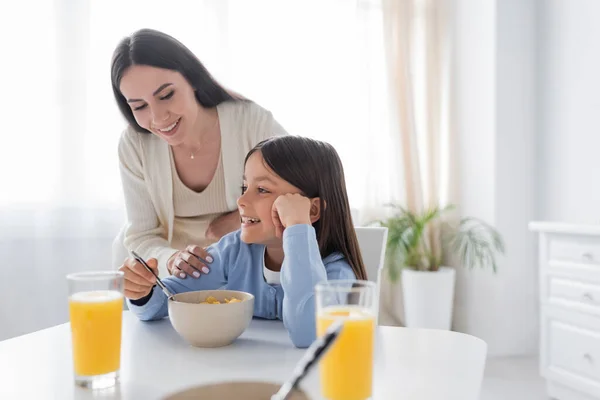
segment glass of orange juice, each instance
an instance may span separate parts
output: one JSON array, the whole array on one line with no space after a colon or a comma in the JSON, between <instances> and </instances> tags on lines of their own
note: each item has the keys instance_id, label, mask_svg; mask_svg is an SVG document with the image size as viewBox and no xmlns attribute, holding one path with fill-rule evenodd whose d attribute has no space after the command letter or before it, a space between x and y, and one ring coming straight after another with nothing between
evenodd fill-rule
<instances>
[{"instance_id":1,"label":"glass of orange juice","mask_svg":"<svg viewBox=\"0 0 600 400\"><path fill-rule=\"evenodd\" d=\"M316 285L316 302L317 336L323 335L330 324L337 320L342 320L344 325L340 335L335 342L321 360L319 365L322 396L328 400L364 400L372 397L373 360L376 313L376 286L373 282L363 281L337 280L330 280Z\"/></svg>"},{"instance_id":2,"label":"glass of orange juice","mask_svg":"<svg viewBox=\"0 0 600 400\"><path fill-rule=\"evenodd\" d=\"M67 275L69 290L69 307L75 380L76 384L87 388L98 389L112 387L117 383L119 377L121 344L121 336L123 301L123 273L118 271L103 271L99 272L89 272L75 273Z\"/></svg>"}]
</instances>

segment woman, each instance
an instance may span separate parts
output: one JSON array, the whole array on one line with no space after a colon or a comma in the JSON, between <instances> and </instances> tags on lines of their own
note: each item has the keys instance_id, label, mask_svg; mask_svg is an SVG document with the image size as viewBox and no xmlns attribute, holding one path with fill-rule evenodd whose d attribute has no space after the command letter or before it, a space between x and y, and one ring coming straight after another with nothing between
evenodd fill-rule
<instances>
[{"instance_id":1,"label":"woman","mask_svg":"<svg viewBox=\"0 0 600 400\"><path fill-rule=\"evenodd\" d=\"M226 90L216 82L195 55L179 41L163 33L144 28L121 40L113 55L111 70L112 88L119 108L129 125L122 135L119 145L119 160L127 214L127 223L115 241L113 248L113 262L117 268L127 255L127 249L132 249L145 258L157 258L161 276L173 274L183 278L187 276L198 278L203 268L192 268L192 264L197 266L198 249L207 246L240 227L240 218L236 203L241 190L244 158L247 152L264 139L286 133L267 110Z\"/></svg>"}]
</instances>

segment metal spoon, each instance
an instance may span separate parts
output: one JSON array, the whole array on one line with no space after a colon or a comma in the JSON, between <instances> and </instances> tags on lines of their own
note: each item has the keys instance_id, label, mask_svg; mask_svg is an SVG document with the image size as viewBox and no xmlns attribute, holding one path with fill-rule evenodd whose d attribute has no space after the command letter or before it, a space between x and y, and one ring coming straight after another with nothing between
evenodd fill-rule
<instances>
[{"instance_id":1,"label":"metal spoon","mask_svg":"<svg viewBox=\"0 0 600 400\"><path fill-rule=\"evenodd\" d=\"M135 251L131 250L130 251L130 252L134 258L134 259L140 263L151 273L155 276L158 285L167 296L169 300L173 300L173 295L163 283L159 277L156 274L148 265L142 257L138 255Z\"/></svg>"},{"instance_id":2,"label":"metal spoon","mask_svg":"<svg viewBox=\"0 0 600 400\"><path fill-rule=\"evenodd\" d=\"M301 380L305 377L308 372L327 351L339 336L343 328L343 321L339 320L331 324L323 336L314 341L305 353L305 354L295 367L292 377L282 385L279 391L271 397L271 400L285 400L297 386Z\"/></svg>"}]
</instances>

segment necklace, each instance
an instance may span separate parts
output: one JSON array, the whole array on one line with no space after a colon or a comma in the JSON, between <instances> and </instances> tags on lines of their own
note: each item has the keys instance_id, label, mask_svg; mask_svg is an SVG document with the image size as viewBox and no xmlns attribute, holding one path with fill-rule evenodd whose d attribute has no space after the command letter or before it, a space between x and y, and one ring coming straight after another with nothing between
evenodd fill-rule
<instances>
[{"instance_id":1,"label":"necklace","mask_svg":"<svg viewBox=\"0 0 600 400\"><path fill-rule=\"evenodd\" d=\"M190 151L190 159L192 159L192 161L195 157L195 153L202 147L200 145L196 150L192 151ZM219 119L217 114L217 116L216 121L214 126L210 129L206 131L209 132L215 129L219 124Z\"/></svg>"}]
</instances>

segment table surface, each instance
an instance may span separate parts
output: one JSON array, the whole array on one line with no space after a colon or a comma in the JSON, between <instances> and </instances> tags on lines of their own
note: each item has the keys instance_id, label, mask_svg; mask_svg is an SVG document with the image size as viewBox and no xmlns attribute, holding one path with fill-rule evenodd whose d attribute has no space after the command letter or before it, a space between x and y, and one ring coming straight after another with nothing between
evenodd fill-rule
<instances>
[{"instance_id":1,"label":"table surface","mask_svg":"<svg viewBox=\"0 0 600 400\"><path fill-rule=\"evenodd\" d=\"M0 342L0 399L58 399L62 400L81 399L161 399L175 392L204 383L237 380L254 380L281 383L289 377L305 350L293 346L281 321L262 320L254 319L247 330L232 345L214 349L195 348L187 344L173 329L168 319L150 322L141 322L127 310L123 315L121 382L116 388L98 391L76 387L73 382L72 357L70 338L70 327L68 323L26 335ZM374 372L374 399L397 398L399 390L416 392L408 386L415 384L414 374L419 372L418 360L422 358L403 354L409 348L395 345L402 342L427 357L425 344L434 341L442 346L451 346L439 340L451 334L468 336L456 333L378 326L376 336L376 350ZM320 399L318 372L315 368L300 385L312 399ZM411 340L400 340L404 334L415 335L417 330L421 345ZM451 379L447 374L436 377L436 384L444 385L444 379ZM411 399L430 399L420 395ZM440 336L428 339L427 335Z\"/></svg>"}]
</instances>

